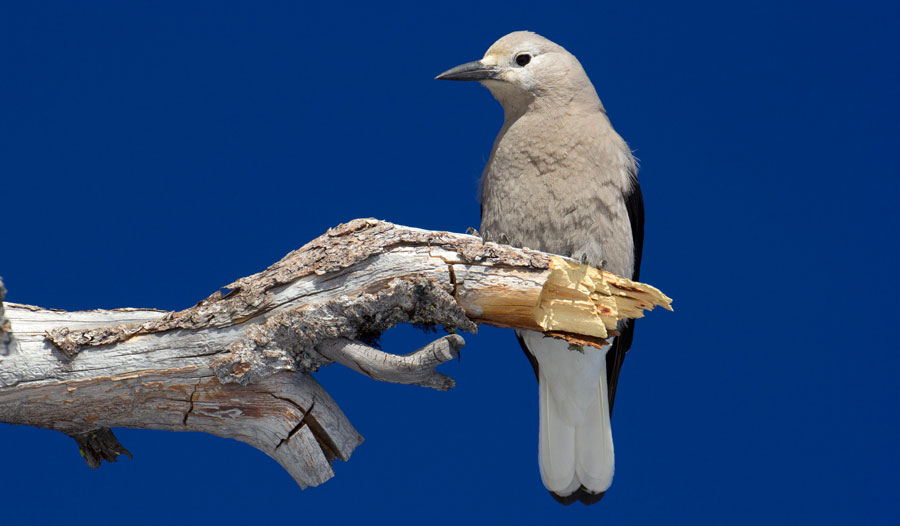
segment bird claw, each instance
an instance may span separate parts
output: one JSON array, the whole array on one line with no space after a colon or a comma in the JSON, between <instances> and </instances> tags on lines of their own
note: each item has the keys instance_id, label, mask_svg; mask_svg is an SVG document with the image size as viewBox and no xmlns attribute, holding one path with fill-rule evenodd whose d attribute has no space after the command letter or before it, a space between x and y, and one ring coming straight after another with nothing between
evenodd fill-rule
<instances>
[{"instance_id":1,"label":"bird claw","mask_svg":"<svg viewBox=\"0 0 900 526\"><path fill-rule=\"evenodd\" d=\"M490 242L497 242L495 243L511 246L517 248L522 248L522 244L517 241L512 241L507 234L503 233L495 236L486 230L479 232L476 228L470 227L466 230L466 234L476 236L481 238L483 243Z\"/></svg>"},{"instance_id":2,"label":"bird claw","mask_svg":"<svg viewBox=\"0 0 900 526\"><path fill-rule=\"evenodd\" d=\"M599 269L603 269L607 263L606 260L600 260L597 265L593 265L590 263L588 254L584 252L580 254L580 255L571 250L569 250L562 252L562 256L572 259L578 260L582 264L590 266L594 266Z\"/></svg>"},{"instance_id":3,"label":"bird claw","mask_svg":"<svg viewBox=\"0 0 900 526\"><path fill-rule=\"evenodd\" d=\"M565 250L561 255L568 258L577 260L584 264L588 264L588 256L586 252L583 252L579 254L573 250Z\"/></svg>"},{"instance_id":4,"label":"bird claw","mask_svg":"<svg viewBox=\"0 0 900 526\"><path fill-rule=\"evenodd\" d=\"M581 354L585 354L585 351L583 346L574 344L569 344L568 349L568 350L573 351L580 352Z\"/></svg>"}]
</instances>

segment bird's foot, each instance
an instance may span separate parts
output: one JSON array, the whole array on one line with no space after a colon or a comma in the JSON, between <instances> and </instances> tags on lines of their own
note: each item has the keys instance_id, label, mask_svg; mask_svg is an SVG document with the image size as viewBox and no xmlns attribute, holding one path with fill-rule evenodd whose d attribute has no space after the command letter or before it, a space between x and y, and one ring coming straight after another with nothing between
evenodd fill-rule
<instances>
[{"instance_id":1,"label":"bird's foot","mask_svg":"<svg viewBox=\"0 0 900 526\"><path fill-rule=\"evenodd\" d=\"M572 251L568 251L562 255L577 260L581 263L585 265L594 266L599 269L603 270L608 261L602 259L595 265L591 264L587 253L582 253L576 257Z\"/></svg>"},{"instance_id":2,"label":"bird's foot","mask_svg":"<svg viewBox=\"0 0 900 526\"><path fill-rule=\"evenodd\" d=\"M499 244L511 246L517 248L522 248L522 244L516 240L511 240L507 234L503 233L496 235L486 230L480 231L470 226L466 231L465 234L476 236L481 238L483 243L490 242L495 242Z\"/></svg>"},{"instance_id":3,"label":"bird's foot","mask_svg":"<svg viewBox=\"0 0 900 526\"><path fill-rule=\"evenodd\" d=\"M511 238L505 233L500 233L496 238L496 243L511 246L515 248L522 248L523 246L520 240Z\"/></svg>"},{"instance_id":4,"label":"bird's foot","mask_svg":"<svg viewBox=\"0 0 900 526\"><path fill-rule=\"evenodd\" d=\"M582 354L585 354L585 351L583 345L569 344L568 349L568 350L572 351L576 351Z\"/></svg>"}]
</instances>

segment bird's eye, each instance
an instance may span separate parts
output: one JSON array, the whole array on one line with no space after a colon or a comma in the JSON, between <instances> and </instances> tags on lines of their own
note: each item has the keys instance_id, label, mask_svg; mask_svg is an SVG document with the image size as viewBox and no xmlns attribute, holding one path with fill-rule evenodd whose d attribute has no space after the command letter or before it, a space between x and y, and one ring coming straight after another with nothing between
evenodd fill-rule
<instances>
[{"instance_id":1,"label":"bird's eye","mask_svg":"<svg viewBox=\"0 0 900 526\"><path fill-rule=\"evenodd\" d=\"M532 56L526 53L516 55L515 61L518 66L523 67L530 63Z\"/></svg>"}]
</instances>

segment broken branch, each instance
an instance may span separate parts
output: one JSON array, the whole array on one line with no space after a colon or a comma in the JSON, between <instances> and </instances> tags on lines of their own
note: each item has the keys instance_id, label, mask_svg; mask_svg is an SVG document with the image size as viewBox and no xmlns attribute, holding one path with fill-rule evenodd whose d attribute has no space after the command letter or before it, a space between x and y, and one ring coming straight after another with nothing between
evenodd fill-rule
<instances>
[{"instance_id":1,"label":"broken branch","mask_svg":"<svg viewBox=\"0 0 900 526\"><path fill-rule=\"evenodd\" d=\"M347 460L362 438L311 373L336 361L378 380L449 389L454 381L433 369L456 355L464 340L455 334L440 339L407 356L390 355L365 344L399 322L476 332L478 323L520 329L545 331L578 344L603 346L620 319L637 317L657 305L671 310L671 300L656 289L547 253L484 242L473 236L408 228L370 219L359 219L332 229L260 273L240 279L188 309L170 313L146 308L68 312L0 302L0 421L44 427L65 432L90 449L89 465L127 453L108 429L114 427L199 431L244 441L274 457L301 486L318 485L332 476L331 460Z\"/></svg>"},{"instance_id":2,"label":"broken branch","mask_svg":"<svg viewBox=\"0 0 900 526\"><path fill-rule=\"evenodd\" d=\"M378 381L394 383L417 385L445 391L455 386L455 381L448 376L436 372L435 367L458 356L458 351L465 344L462 337L452 334L434 341L412 353L400 356L383 352L373 347L348 339L329 340L318 346L317 350L330 359Z\"/></svg>"}]
</instances>

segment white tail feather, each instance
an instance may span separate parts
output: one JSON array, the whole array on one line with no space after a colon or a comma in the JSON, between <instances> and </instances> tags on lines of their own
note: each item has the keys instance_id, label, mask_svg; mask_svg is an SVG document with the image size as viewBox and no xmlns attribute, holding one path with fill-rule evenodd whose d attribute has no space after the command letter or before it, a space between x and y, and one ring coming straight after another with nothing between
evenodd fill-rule
<instances>
[{"instance_id":1,"label":"white tail feather","mask_svg":"<svg viewBox=\"0 0 900 526\"><path fill-rule=\"evenodd\" d=\"M580 486L576 476L575 461L575 428L566 424L558 414L557 405L549 388L549 383L541 373L539 380L540 427L539 462L541 477L544 484L547 489L561 495L570 494Z\"/></svg>"},{"instance_id":2,"label":"white tail feather","mask_svg":"<svg viewBox=\"0 0 900 526\"><path fill-rule=\"evenodd\" d=\"M521 335L539 363L540 421L539 462L542 480L547 489L561 496L570 495L581 486L593 493L603 492L610 486L614 471L614 452L610 425L604 350L587 347L583 352L570 349L567 342L547 337L540 333L521 331Z\"/></svg>"},{"instance_id":3,"label":"white tail feather","mask_svg":"<svg viewBox=\"0 0 900 526\"><path fill-rule=\"evenodd\" d=\"M606 369L604 360L600 383L594 399L582 424L576 429L575 438L575 466L577 477L583 486L593 493L605 492L611 484L614 472L614 450L610 422L608 399Z\"/></svg>"}]
</instances>

